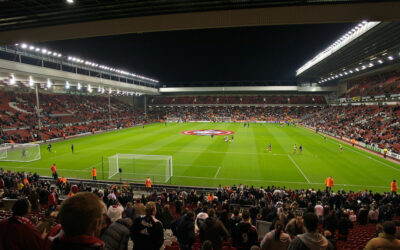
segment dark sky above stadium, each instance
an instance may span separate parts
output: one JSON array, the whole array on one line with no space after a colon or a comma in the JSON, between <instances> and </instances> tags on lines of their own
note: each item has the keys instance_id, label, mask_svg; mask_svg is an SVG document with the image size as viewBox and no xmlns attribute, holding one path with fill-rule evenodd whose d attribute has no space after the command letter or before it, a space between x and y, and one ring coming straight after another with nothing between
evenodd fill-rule
<instances>
[{"instance_id":1,"label":"dark sky above stadium","mask_svg":"<svg viewBox=\"0 0 400 250\"><path fill-rule=\"evenodd\" d=\"M125 70L156 79L163 83L180 82L270 80L296 80L294 71L353 27L355 23L344 23L340 24L326 24L254 27L199 30L165 32L123 35L49 42L41 44L66 55L75 56L98 63Z\"/></svg>"}]
</instances>

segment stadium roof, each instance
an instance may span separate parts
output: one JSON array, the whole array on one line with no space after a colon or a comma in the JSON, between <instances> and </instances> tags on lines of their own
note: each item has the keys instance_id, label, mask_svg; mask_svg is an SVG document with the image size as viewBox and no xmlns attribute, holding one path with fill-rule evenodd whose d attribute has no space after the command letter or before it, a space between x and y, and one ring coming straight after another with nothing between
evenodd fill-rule
<instances>
[{"instance_id":1,"label":"stadium roof","mask_svg":"<svg viewBox=\"0 0 400 250\"><path fill-rule=\"evenodd\" d=\"M390 54L395 53L397 58L400 48L400 22L368 22L364 21L364 27L357 25L361 30L366 29L360 34L353 37L350 31L332 45L320 53L297 70L297 77L305 79L318 79L323 80L330 76L336 79L340 77L334 77L338 74L346 72L346 76L351 70L351 73L356 73L354 69L359 67L364 69L369 67L373 67L376 64L384 64L385 60L392 61Z\"/></svg>"},{"instance_id":2,"label":"stadium roof","mask_svg":"<svg viewBox=\"0 0 400 250\"><path fill-rule=\"evenodd\" d=\"M145 0L51 0L0 0L0 43L7 44L23 41L33 42L120 34L175 30L252 26L263 25L347 22L357 21L367 18L371 20L394 20L399 19L398 9L400 5L399 1L375 0L272 0L267 1L255 0L229 1L206 1L184 0L167 1Z\"/></svg>"}]
</instances>

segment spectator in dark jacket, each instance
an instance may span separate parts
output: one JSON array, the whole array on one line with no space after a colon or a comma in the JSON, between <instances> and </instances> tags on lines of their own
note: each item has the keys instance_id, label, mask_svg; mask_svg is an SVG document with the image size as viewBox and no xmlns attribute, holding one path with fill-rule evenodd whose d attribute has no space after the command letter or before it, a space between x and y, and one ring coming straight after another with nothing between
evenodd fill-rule
<instances>
[{"instance_id":1,"label":"spectator in dark jacket","mask_svg":"<svg viewBox=\"0 0 400 250\"><path fill-rule=\"evenodd\" d=\"M114 222L107 228L103 234L102 233L101 239L105 244L105 249L108 250L126 250L128 247L129 238L130 234L130 229L133 223L132 219L130 218L123 218Z\"/></svg>"},{"instance_id":2,"label":"spectator in dark jacket","mask_svg":"<svg viewBox=\"0 0 400 250\"><path fill-rule=\"evenodd\" d=\"M228 232L227 230L224 226L222 222L218 220L215 216L215 210L211 208L208 212L208 217L205 221L201 226L200 228L199 235L201 242L208 240L212 241L213 249L216 250L221 250L222 248L222 244L225 239L226 241L228 236Z\"/></svg>"},{"instance_id":3,"label":"spectator in dark jacket","mask_svg":"<svg viewBox=\"0 0 400 250\"><path fill-rule=\"evenodd\" d=\"M147 202L145 209L145 216L141 216L135 219L131 231L133 234L134 250L149 250L160 249L164 242L164 236L163 227L161 222L155 218L156 212L156 206L154 202Z\"/></svg>"},{"instance_id":4,"label":"spectator in dark jacket","mask_svg":"<svg viewBox=\"0 0 400 250\"><path fill-rule=\"evenodd\" d=\"M250 222L250 214L248 210L245 210L242 215L242 221L236 225L235 235L232 236L233 240L233 244L236 248L249 250L253 245L258 245L258 235L256 229Z\"/></svg>"},{"instance_id":5,"label":"spectator in dark jacket","mask_svg":"<svg viewBox=\"0 0 400 250\"><path fill-rule=\"evenodd\" d=\"M236 229L236 224L240 223L241 219L242 219L240 215L239 214L239 209L237 208L235 208L233 212L233 214L229 220L229 232L232 237L235 233Z\"/></svg>"},{"instance_id":6,"label":"spectator in dark jacket","mask_svg":"<svg viewBox=\"0 0 400 250\"><path fill-rule=\"evenodd\" d=\"M353 223L351 222L347 213L342 213L338 222L338 226L339 240L342 240L347 241L347 238L349 233L349 229L353 228Z\"/></svg>"},{"instance_id":7,"label":"spectator in dark jacket","mask_svg":"<svg viewBox=\"0 0 400 250\"><path fill-rule=\"evenodd\" d=\"M98 238L101 228L102 222L103 208L96 194L88 192L81 192L69 198L62 203L60 208L59 217L62 226L63 234L59 234L54 240L52 244L52 250L67 250L71 249L78 250L84 250L95 249L97 250L104 249L104 243Z\"/></svg>"},{"instance_id":8,"label":"spectator in dark jacket","mask_svg":"<svg viewBox=\"0 0 400 250\"><path fill-rule=\"evenodd\" d=\"M192 245L193 245L195 241L194 222L194 214L192 211L188 211L188 212L173 223L174 231L178 239L179 247L182 250L187 250L192 249Z\"/></svg>"},{"instance_id":9,"label":"spectator in dark jacket","mask_svg":"<svg viewBox=\"0 0 400 250\"><path fill-rule=\"evenodd\" d=\"M163 225L164 229L170 229L171 227L171 223L173 219L173 216L170 210L170 209L169 205L165 205L163 209L161 214L160 219Z\"/></svg>"}]
</instances>

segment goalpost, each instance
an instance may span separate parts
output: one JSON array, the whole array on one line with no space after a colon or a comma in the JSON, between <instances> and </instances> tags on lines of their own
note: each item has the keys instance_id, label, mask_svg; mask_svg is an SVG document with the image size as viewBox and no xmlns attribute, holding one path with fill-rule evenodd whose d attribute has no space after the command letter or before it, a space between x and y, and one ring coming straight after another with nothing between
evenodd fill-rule
<instances>
[{"instance_id":1,"label":"goalpost","mask_svg":"<svg viewBox=\"0 0 400 250\"><path fill-rule=\"evenodd\" d=\"M232 117L216 117L216 121L219 122L232 122Z\"/></svg>"},{"instance_id":2,"label":"goalpost","mask_svg":"<svg viewBox=\"0 0 400 250\"><path fill-rule=\"evenodd\" d=\"M40 145L38 144L29 143L25 144L10 143L0 144L0 161L24 162L30 162L38 160L42 159L41 158L40 149Z\"/></svg>"},{"instance_id":3,"label":"goalpost","mask_svg":"<svg viewBox=\"0 0 400 250\"><path fill-rule=\"evenodd\" d=\"M172 156L160 155L152 155L130 154L115 154L117 155L109 156L108 159L109 179L120 179L119 173L121 174L121 178L125 180L140 181L144 181L147 177L151 178L153 182L158 183L168 183L173 175Z\"/></svg>"},{"instance_id":4,"label":"goalpost","mask_svg":"<svg viewBox=\"0 0 400 250\"><path fill-rule=\"evenodd\" d=\"M169 123L182 123L182 119L178 117L167 117L166 122Z\"/></svg>"}]
</instances>

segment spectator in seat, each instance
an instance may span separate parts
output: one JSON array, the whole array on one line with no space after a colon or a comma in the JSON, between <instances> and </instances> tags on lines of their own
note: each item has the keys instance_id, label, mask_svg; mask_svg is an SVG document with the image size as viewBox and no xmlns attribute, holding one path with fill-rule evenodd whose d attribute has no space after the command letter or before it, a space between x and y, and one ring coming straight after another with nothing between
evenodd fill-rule
<instances>
[{"instance_id":1,"label":"spectator in seat","mask_svg":"<svg viewBox=\"0 0 400 250\"><path fill-rule=\"evenodd\" d=\"M128 245L130 233L130 229L133 223L132 219L130 218L121 218L123 219L119 219L111 224L105 231L102 235L101 239L105 244L105 249L108 250L124 250L128 249Z\"/></svg>"},{"instance_id":2,"label":"spectator in seat","mask_svg":"<svg viewBox=\"0 0 400 250\"><path fill-rule=\"evenodd\" d=\"M275 224L275 228L272 232L267 233L261 242L261 249L264 250L271 249L282 250L286 250L288 247L291 241L290 236L284 232L284 226L282 222L278 221Z\"/></svg>"},{"instance_id":3,"label":"spectator in seat","mask_svg":"<svg viewBox=\"0 0 400 250\"><path fill-rule=\"evenodd\" d=\"M232 236L233 240L233 244L236 248L241 249L249 249L254 245L258 245L258 235L255 226L253 226L250 222L250 212L247 210L245 210L242 215L242 221L236 225L235 235Z\"/></svg>"},{"instance_id":4,"label":"spectator in seat","mask_svg":"<svg viewBox=\"0 0 400 250\"><path fill-rule=\"evenodd\" d=\"M98 237L101 229L103 208L96 194L88 192L81 192L65 200L60 207L59 218L62 226L63 234L59 234L54 240L52 244L52 250L63 250L72 249L85 250L92 249L99 250L104 249L104 244Z\"/></svg>"},{"instance_id":5,"label":"spectator in seat","mask_svg":"<svg viewBox=\"0 0 400 250\"><path fill-rule=\"evenodd\" d=\"M147 202L145 209L145 216L141 216L136 218L131 229L131 231L133 234L134 250L147 250L160 249L164 242L164 235L162 223L155 218L156 212L156 206L154 202Z\"/></svg>"},{"instance_id":6,"label":"spectator in seat","mask_svg":"<svg viewBox=\"0 0 400 250\"><path fill-rule=\"evenodd\" d=\"M30 249L34 250L39 249L45 249L46 243L45 237L47 233L45 230L42 235L39 232L34 226L32 222L26 217L31 211L31 205L27 199L21 199L14 203L12 210L13 216L0 222L0 250L17 249Z\"/></svg>"},{"instance_id":7,"label":"spectator in seat","mask_svg":"<svg viewBox=\"0 0 400 250\"><path fill-rule=\"evenodd\" d=\"M124 208L123 207L118 201L112 200L111 201L112 205L108 208L107 215L110 219L112 223L122 218L122 213L124 212Z\"/></svg>"},{"instance_id":8,"label":"spectator in seat","mask_svg":"<svg viewBox=\"0 0 400 250\"><path fill-rule=\"evenodd\" d=\"M306 213L303 218L306 231L306 233L298 235L289 245L288 250L293 250L314 249L323 250L325 249L330 250L334 249L333 245L321 234L318 231L318 217L313 213Z\"/></svg>"},{"instance_id":9,"label":"spectator in seat","mask_svg":"<svg viewBox=\"0 0 400 250\"><path fill-rule=\"evenodd\" d=\"M194 220L194 213L191 211L189 211L179 219L177 220L174 226L175 230L174 230L178 239L179 247L182 250L191 250L193 245L195 241Z\"/></svg>"},{"instance_id":10,"label":"spectator in seat","mask_svg":"<svg viewBox=\"0 0 400 250\"><path fill-rule=\"evenodd\" d=\"M394 222L390 221L387 221L383 223L383 233L380 233L378 237L371 239L367 244L365 248L365 250L386 249L400 249L400 240L395 238L396 230L396 226Z\"/></svg>"},{"instance_id":11,"label":"spectator in seat","mask_svg":"<svg viewBox=\"0 0 400 250\"><path fill-rule=\"evenodd\" d=\"M296 218L291 219L286 226L286 232L290 235L291 239L294 239L298 234L302 234L305 233L303 218L301 215L297 215Z\"/></svg>"},{"instance_id":12,"label":"spectator in seat","mask_svg":"<svg viewBox=\"0 0 400 250\"><path fill-rule=\"evenodd\" d=\"M227 240L228 236L228 232L223 223L216 218L214 209L210 209L208 212L208 217L200 227L199 234L199 235L201 242L208 240L212 241L213 249L217 250L221 250L222 248L222 244L224 240Z\"/></svg>"}]
</instances>

